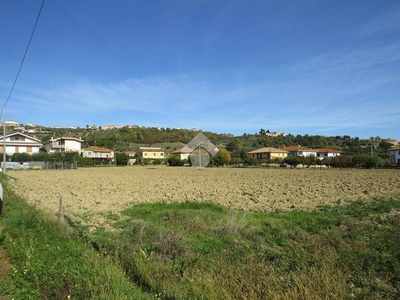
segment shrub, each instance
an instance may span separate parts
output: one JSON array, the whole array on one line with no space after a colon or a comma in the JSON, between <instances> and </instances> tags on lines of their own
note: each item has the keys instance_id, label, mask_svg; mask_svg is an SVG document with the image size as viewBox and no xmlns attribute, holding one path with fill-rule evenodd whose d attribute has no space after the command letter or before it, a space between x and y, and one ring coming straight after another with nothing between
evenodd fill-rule
<instances>
[{"instance_id":1,"label":"shrub","mask_svg":"<svg viewBox=\"0 0 400 300\"><path fill-rule=\"evenodd\" d=\"M243 165L248 166L256 166L260 163L257 160L257 159L251 157L247 157L243 159Z\"/></svg>"},{"instance_id":2,"label":"shrub","mask_svg":"<svg viewBox=\"0 0 400 300\"><path fill-rule=\"evenodd\" d=\"M27 153L14 153L11 157L11 161L16 162L25 162L30 161L32 160L31 155L30 155Z\"/></svg>"},{"instance_id":3,"label":"shrub","mask_svg":"<svg viewBox=\"0 0 400 300\"><path fill-rule=\"evenodd\" d=\"M180 159L177 155L171 154L170 154L167 159L167 162L169 166L183 166L184 164L185 163L181 160Z\"/></svg>"},{"instance_id":4,"label":"shrub","mask_svg":"<svg viewBox=\"0 0 400 300\"><path fill-rule=\"evenodd\" d=\"M164 160L162 159L155 159L152 161L153 165L160 165L164 163Z\"/></svg>"},{"instance_id":5,"label":"shrub","mask_svg":"<svg viewBox=\"0 0 400 300\"><path fill-rule=\"evenodd\" d=\"M122 153L116 153L116 159L117 165L127 165L130 158L128 154Z\"/></svg>"}]
</instances>

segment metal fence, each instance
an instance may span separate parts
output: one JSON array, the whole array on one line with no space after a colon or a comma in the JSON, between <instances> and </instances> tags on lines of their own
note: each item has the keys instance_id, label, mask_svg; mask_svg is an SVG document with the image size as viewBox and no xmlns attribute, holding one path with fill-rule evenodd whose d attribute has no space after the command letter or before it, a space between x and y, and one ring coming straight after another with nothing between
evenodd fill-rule
<instances>
[{"instance_id":1,"label":"metal fence","mask_svg":"<svg viewBox=\"0 0 400 300\"><path fill-rule=\"evenodd\" d=\"M76 162L70 163L72 162L40 162L34 161L36 162L6 162L6 168L9 169L75 169L77 168L77 164ZM1 163L1 168L3 168L3 163Z\"/></svg>"}]
</instances>

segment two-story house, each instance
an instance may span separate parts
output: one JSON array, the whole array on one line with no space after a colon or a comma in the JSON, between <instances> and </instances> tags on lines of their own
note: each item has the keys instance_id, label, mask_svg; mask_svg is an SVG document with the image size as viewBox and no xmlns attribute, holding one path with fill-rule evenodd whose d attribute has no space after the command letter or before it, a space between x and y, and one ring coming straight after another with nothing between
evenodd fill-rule
<instances>
[{"instance_id":1,"label":"two-story house","mask_svg":"<svg viewBox=\"0 0 400 300\"><path fill-rule=\"evenodd\" d=\"M276 158L283 159L288 156L288 151L271 147L265 147L263 148L257 149L253 151L248 152L248 156L259 160L262 159L272 159Z\"/></svg>"},{"instance_id":2,"label":"two-story house","mask_svg":"<svg viewBox=\"0 0 400 300\"><path fill-rule=\"evenodd\" d=\"M48 141L43 144L45 148L48 153L57 152L80 152L82 148L82 144L84 141L79 138L65 137L61 137L59 138L52 138Z\"/></svg>"},{"instance_id":3,"label":"two-story house","mask_svg":"<svg viewBox=\"0 0 400 300\"><path fill-rule=\"evenodd\" d=\"M390 153L390 161L392 166L400 166L400 148L398 147L394 148L389 149Z\"/></svg>"},{"instance_id":4,"label":"two-story house","mask_svg":"<svg viewBox=\"0 0 400 300\"><path fill-rule=\"evenodd\" d=\"M109 149L96 146L89 146L91 147L84 148L81 153L82 157L90 158L94 161L109 162L114 161L114 154L115 154L114 150Z\"/></svg>"},{"instance_id":5,"label":"two-story house","mask_svg":"<svg viewBox=\"0 0 400 300\"><path fill-rule=\"evenodd\" d=\"M136 152L137 159L140 161L141 161L144 159L164 159L164 152L162 148L150 147L139 147Z\"/></svg>"},{"instance_id":6,"label":"two-story house","mask_svg":"<svg viewBox=\"0 0 400 300\"><path fill-rule=\"evenodd\" d=\"M317 151L314 149L312 149L298 145L299 146L290 146L282 148L282 150L288 151L288 155L291 156L300 156L307 157L312 156L316 157L317 155Z\"/></svg>"},{"instance_id":7,"label":"two-story house","mask_svg":"<svg viewBox=\"0 0 400 300\"><path fill-rule=\"evenodd\" d=\"M40 148L43 146L40 140L34 137L29 136L21 133L13 133L5 136L5 141L6 147L5 151L7 155L12 155L15 153L27 153L29 154L38 153ZM0 152L4 154L4 137L0 137Z\"/></svg>"}]
</instances>

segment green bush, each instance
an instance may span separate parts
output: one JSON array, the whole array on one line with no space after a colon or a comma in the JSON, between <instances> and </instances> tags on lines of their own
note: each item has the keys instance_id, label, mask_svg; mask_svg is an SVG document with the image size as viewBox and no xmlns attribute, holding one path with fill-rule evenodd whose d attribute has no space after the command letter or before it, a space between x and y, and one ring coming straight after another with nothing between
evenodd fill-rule
<instances>
[{"instance_id":1,"label":"green bush","mask_svg":"<svg viewBox=\"0 0 400 300\"><path fill-rule=\"evenodd\" d=\"M170 154L167 159L167 164L170 166L183 166L184 164L185 163L181 160L180 159L177 155L171 154Z\"/></svg>"},{"instance_id":2,"label":"green bush","mask_svg":"<svg viewBox=\"0 0 400 300\"><path fill-rule=\"evenodd\" d=\"M162 165L164 162L164 160L162 159L155 159L152 161L153 165Z\"/></svg>"},{"instance_id":3,"label":"green bush","mask_svg":"<svg viewBox=\"0 0 400 300\"><path fill-rule=\"evenodd\" d=\"M27 162L32 160L32 158L30 154L26 153L14 153L11 157L11 161L14 162Z\"/></svg>"},{"instance_id":4,"label":"green bush","mask_svg":"<svg viewBox=\"0 0 400 300\"><path fill-rule=\"evenodd\" d=\"M257 159L252 157L247 157L243 159L243 165L248 166L255 166L259 165L259 163Z\"/></svg>"},{"instance_id":5,"label":"green bush","mask_svg":"<svg viewBox=\"0 0 400 300\"><path fill-rule=\"evenodd\" d=\"M117 165L127 165L129 161L130 157L128 154L122 153L116 153L116 157Z\"/></svg>"}]
</instances>

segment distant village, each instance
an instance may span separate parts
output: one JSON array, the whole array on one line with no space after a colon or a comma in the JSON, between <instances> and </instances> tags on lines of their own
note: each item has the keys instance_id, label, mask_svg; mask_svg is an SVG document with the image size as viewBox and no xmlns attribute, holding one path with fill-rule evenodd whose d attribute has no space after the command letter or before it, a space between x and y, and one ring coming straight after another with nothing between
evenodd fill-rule
<instances>
[{"instance_id":1,"label":"distant village","mask_svg":"<svg viewBox=\"0 0 400 300\"><path fill-rule=\"evenodd\" d=\"M36 134L45 133L51 129L59 129L58 126L47 127L31 124L22 124L16 121L8 120L5 125L6 129L13 133L8 134L0 139L0 152L11 156L15 153L22 153L33 154L45 149L46 153L63 152L77 152L81 156L85 158L89 158L95 161L110 162L114 162L116 158L116 150L93 145L85 148L82 147L84 142L81 138L61 136L57 137L52 137L47 141L43 142L34 136ZM259 161L270 160L281 161L288 157L314 157L320 160L327 158L340 156L342 152L334 149L326 148L322 148L314 149L298 145L290 145L282 148L266 147L262 147L247 153L247 156ZM131 151L127 153L131 158L127 164L132 164L137 161L150 160L165 160L165 156L164 149L160 147L138 147L136 151ZM136 125L126 125L122 126L113 124L99 126L94 125L83 128L77 126L67 127L70 129L111 130L115 129L128 128L133 129L147 127ZM400 147L397 140L391 139L384 140L392 145L390 149L390 164L400 166ZM181 160L187 160L194 150L186 145L181 148L171 152ZM259 134L268 137L286 137L285 133L279 131L273 132L266 131L262 129ZM199 131L193 128L189 131ZM174 130L181 130L178 126ZM4 144L6 148L4 152Z\"/></svg>"},{"instance_id":2,"label":"distant village","mask_svg":"<svg viewBox=\"0 0 400 300\"><path fill-rule=\"evenodd\" d=\"M6 120L6 127L14 130L15 131L19 131L25 133L34 133L41 132L45 131L49 129L59 129L62 128L56 125L52 126L44 126L32 124L28 123L29 124L23 124L13 120ZM84 127L75 126L65 127L71 129L81 129L102 130L108 130L126 128L132 129L139 128L146 128L146 126L132 125L128 124L123 126L115 124L100 125L102 126L94 125L87 125ZM191 128L190 131L199 131L195 128ZM180 130L180 127L175 127L172 129ZM3 122L0 122L0 126L3 126Z\"/></svg>"}]
</instances>

